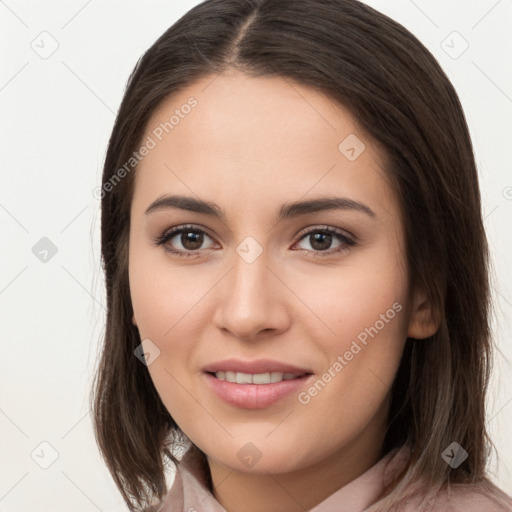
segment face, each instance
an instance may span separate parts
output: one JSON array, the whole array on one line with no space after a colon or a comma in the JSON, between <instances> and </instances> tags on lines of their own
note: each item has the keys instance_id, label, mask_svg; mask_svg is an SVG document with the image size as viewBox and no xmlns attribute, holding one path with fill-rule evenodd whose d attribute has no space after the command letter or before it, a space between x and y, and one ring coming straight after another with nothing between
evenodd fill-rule
<instances>
[{"instance_id":1,"label":"face","mask_svg":"<svg viewBox=\"0 0 512 512\"><path fill-rule=\"evenodd\" d=\"M129 276L134 319L147 352L152 353L148 370L164 405L184 433L211 459L239 471L280 473L307 467L339 452L363 451L369 443L382 441L390 389L407 337L413 327L399 204L383 169L382 156L347 111L316 91L280 78L252 78L232 70L224 75L207 77L166 101L151 117L144 139L150 149L137 167L130 222ZM238 380L273 370L275 383L254 384L233 383L212 375L206 370L234 371L239 368ZM165 201L166 196L184 196L189 201ZM279 368L293 377L280 382ZM262 362L262 366L245 366L241 363ZM233 368L224 362L235 359ZM258 463L248 463L247 454Z\"/></svg>"}]
</instances>

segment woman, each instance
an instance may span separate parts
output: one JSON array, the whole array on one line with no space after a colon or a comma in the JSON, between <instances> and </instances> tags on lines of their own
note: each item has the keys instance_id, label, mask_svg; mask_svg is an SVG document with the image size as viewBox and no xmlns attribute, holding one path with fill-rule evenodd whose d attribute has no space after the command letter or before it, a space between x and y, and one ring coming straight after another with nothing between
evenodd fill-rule
<instances>
[{"instance_id":1,"label":"woman","mask_svg":"<svg viewBox=\"0 0 512 512\"><path fill-rule=\"evenodd\" d=\"M485 469L490 443L486 430L484 406L491 352L487 253L476 170L469 133L456 92L430 53L404 27L355 0L209 0L193 8L158 39L139 61L130 79L109 143L102 184L102 254L106 277L108 313L104 349L94 389L95 430L100 449L127 505L138 510L230 512L445 510L512 511L511 499L487 480ZM168 492L164 472L166 462L177 466L177 476Z\"/></svg>"}]
</instances>

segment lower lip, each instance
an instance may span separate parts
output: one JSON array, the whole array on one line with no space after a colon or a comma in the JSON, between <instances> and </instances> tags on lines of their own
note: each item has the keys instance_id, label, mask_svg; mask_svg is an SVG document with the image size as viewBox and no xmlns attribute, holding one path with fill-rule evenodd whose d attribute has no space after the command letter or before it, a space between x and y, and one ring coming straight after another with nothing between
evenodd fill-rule
<instances>
[{"instance_id":1,"label":"lower lip","mask_svg":"<svg viewBox=\"0 0 512 512\"><path fill-rule=\"evenodd\" d=\"M217 395L227 402L238 407L249 409L259 409L271 406L292 393L297 392L309 382L313 376L311 373L295 379L285 380L279 382L266 384L239 384L221 380L209 373L205 373L206 382Z\"/></svg>"}]
</instances>

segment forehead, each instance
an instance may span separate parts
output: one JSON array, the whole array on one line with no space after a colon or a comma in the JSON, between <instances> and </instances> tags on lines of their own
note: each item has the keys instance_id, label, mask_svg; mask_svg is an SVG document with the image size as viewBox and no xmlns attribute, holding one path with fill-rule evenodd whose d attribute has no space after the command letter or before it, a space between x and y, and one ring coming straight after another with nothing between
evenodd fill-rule
<instances>
[{"instance_id":1,"label":"forehead","mask_svg":"<svg viewBox=\"0 0 512 512\"><path fill-rule=\"evenodd\" d=\"M383 155L361 129L347 110L320 92L282 77L251 77L237 71L231 71L224 74L207 76L164 101L151 117L145 132L144 141L151 139L152 148L139 164L136 172L135 201L143 195L148 200L159 194L170 192L215 196L219 202L228 202L239 196L249 209L259 200L268 203L284 198L297 199L309 194L334 192L373 197L378 202L391 192L383 166Z\"/></svg>"}]
</instances>

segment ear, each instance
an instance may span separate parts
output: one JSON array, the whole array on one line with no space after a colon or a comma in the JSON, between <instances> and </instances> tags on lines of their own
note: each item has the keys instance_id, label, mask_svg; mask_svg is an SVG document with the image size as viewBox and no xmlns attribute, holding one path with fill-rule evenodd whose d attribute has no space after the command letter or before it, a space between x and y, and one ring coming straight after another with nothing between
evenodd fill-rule
<instances>
[{"instance_id":1,"label":"ear","mask_svg":"<svg viewBox=\"0 0 512 512\"><path fill-rule=\"evenodd\" d=\"M423 292L416 291L413 295L411 310L409 320L408 332L407 336L416 339L422 339L430 337L437 332L440 324L440 316L438 311L435 311L432 305L425 297Z\"/></svg>"}]
</instances>

